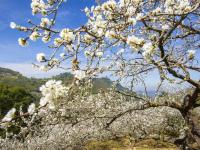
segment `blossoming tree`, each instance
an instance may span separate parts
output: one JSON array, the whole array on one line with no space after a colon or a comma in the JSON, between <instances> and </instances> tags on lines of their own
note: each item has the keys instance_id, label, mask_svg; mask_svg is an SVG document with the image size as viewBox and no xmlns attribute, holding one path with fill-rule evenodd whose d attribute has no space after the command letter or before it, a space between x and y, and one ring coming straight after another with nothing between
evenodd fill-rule
<instances>
[{"instance_id":1,"label":"blossoming tree","mask_svg":"<svg viewBox=\"0 0 200 150\"><path fill-rule=\"evenodd\" d=\"M134 83L145 81L143 79L148 77L153 72L159 72L160 86L165 80L175 84L188 83L194 87L194 91L191 95L187 95L184 100L183 104L178 106L173 103L169 104L162 104L175 108L179 110L185 119L190 129L187 137L193 138L199 142L200 134L196 129L196 125L191 118L191 109L200 106L196 103L200 89L200 83L197 78L193 78L193 74L200 75L199 53L200 45L200 0L114 0L98 1L96 6L90 8L86 7L83 11L88 18L87 22L78 28L74 29L65 28L63 29L55 29L57 15L59 12L59 7L66 1L62 0L32 0L31 6L33 15L41 16L41 21L36 23L29 20L30 27L24 27L11 22L10 27L24 32L28 35L23 38L19 38L18 42L22 46L27 46L30 41L36 41L40 39L52 50L52 54L49 56L41 52L36 57L38 64L33 64L41 70L47 71L55 67L61 67L73 73L75 78L73 84L76 85L88 80L100 74L107 73L114 77L119 81L125 81L130 89ZM41 88L42 93L44 96L40 102L40 107L44 106L48 104L50 109L54 109L56 105L53 97L59 97L67 94L73 87L64 88L61 84L51 80L47 85ZM57 92L53 93L44 88L56 85ZM152 104L152 102L147 102L143 109L152 107L160 106L157 104ZM9 116L13 116L16 110L12 109L5 119L10 121ZM28 110L31 114L36 106L32 104ZM63 66L63 62L70 64L67 69ZM183 139L179 144L187 144L187 140Z\"/></svg>"}]
</instances>

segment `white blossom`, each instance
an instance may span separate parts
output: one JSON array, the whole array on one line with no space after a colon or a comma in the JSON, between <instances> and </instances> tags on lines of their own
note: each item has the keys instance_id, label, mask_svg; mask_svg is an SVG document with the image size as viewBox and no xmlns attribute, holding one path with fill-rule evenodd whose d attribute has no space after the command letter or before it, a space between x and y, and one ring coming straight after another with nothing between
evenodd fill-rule
<instances>
[{"instance_id":1,"label":"white blossom","mask_svg":"<svg viewBox=\"0 0 200 150\"><path fill-rule=\"evenodd\" d=\"M162 25L162 29L165 30L167 30L171 27L169 25L165 24L166 25Z\"/></svg>"},{"instance_id":2,"label":"white blossom","mask_svg":"<svg viewBox=\"0 0 200 150\"><path fill-rule=\"evenodd\" d=\"M27 40L23 38L19 38L18 41L19 45L23 47L27 46L28 44Z\"/></svg>"},{"instance_id":3,"label":"white blossom","mask_svg":"<svg viewBox=\"0 0 200 150\"><path fill-rule=\"evenodd\" d=\"M138 13L136 16L136 20L141 20L144 16L144 14L142 13Z\"/></svg>"},{"instance_id":4,"label":"white blossom","mask_svg":"<svg viewBox=\"0 0 200 150\"><path fill-rule=\"evenodd\" d=\"M104 34L104 30L100 28L100 29L97 30L97 33L99 37L103 36Z\"/></svg>"},{"instance_id":5,"label":"white blossom","mask_svg":"<svg viewBox=\"0 0 200 150\"><path fill-rule=\"evenodd\" d=\"M110 31L108 30L105 35L105 37L112 39L116 37L116 33L114 31Z\"/></svg>"},{"instance_id":6,"label":"white blossom","mask_svg":"<svg viewBox=\"0 0 200 150\"><path fill-rule=\"evenodd\" d=\"M35 41L39 38L40 34L38 32L34 31L30 36L29 38L33 41Z\"/></svg>"},{"instance_id":7,"label":"white blossom","mask_svg":"<svg viewBox=\"0 0 200 150\"><path fill-rule=\"evenodd\" d=\"M149 61L152 55L155 51L155 49L152 43L150 42L146 42L143 46L142 48L144 52L142 54L145 60Z\"/></svg>"},{"instance_id":8,"label":"white blossom","mask_svg":"<svg viewBox=\"0 0 200 150\"><path fill-rule=\"evenodd\" d=\"M59 63L59 60L56 58L54 58L49 61L49 65L52 66L52 67L57 65L58 67Z\"/></svg>"},{"instance_id":9,"label":"white blossom","mask_svg":"<svg viewBox=\"0 0 200 150\"><path fill-rule=\"evenodd\" d=\"M72 42L75 38L75 36L72 31L71 31L68 29L63 29L60 33L60 37L66 41L68 43Z\"/></svg>"},{"instance_id":10,"label":"white blossom","mask_svg":"<svg viewBox=\"0 0 200 150\"><path fill-rule=\"evenodd\" d=\"M43 36L42 39L43 42L46 43L50 41L50 36Z\"/></svg>"},{"instance_id":11,"label":"white blossom","mask_svg":"<svg viewBox=\"0 0 200 150\"><path fill-rule=\"evenodd\" d=\"M36 108L35 103L31 103L28 108L28 112L29 114L33 114L34 113Z\"/></svg>"},{"instance_id":12,"label":"white blossom","mask_svg":"<svg viewBox=\"0 0 200 150\"><path fill-rule=\"evenodd\" d=\"M133 25L135 25L137 22L138 21L134 18L129 18L128 21L130 23Z\"/></svg>"},{"instance_id":13,"label":"white blossom","mask_svg":"<svg viewBox=\"0 0 200 150\"><path fill-rule=\"evenodd\" d=\"M103 56L103 52L102 51L98 51L94 54L98 57L102 57Z\"/></svg>"},{"instance_id":14,"label":"white blossom","mask_svg":"<svg viewBox=\"0 0 200 150\"><path fill-rule=\"evenodd\" d=\"M9 110L2 120L4 122L8 122L12 121L13 118L15 114L16 110L16 108L13 108Z\"/></svg>"},{"instance_id":15,"label":"white blossom","mask_svg":"<svg viewBox=\"0 0 200 150\"><path fill-rule=\"evenodd\" d=\"M189 12L192 8L190 4L190 1L188 0L166 0L164 5L165 9L166 14L167 13L174 14L179 14L187 12Z\"/></svg>"},{"instance_id":16,"label":"white blossom","mask_svg":"<svg viewBox=\"0 0 200 150\"><path fill-rule=\"evenodd\" d=\"M11 22L10 24L10 28L15 29L17 26L15 22Z\"/></svg>"},{"instance_id":17,"label":"white blossom","mask_svg":"<svg viewBox=\"0 0 200 150\"><path fill-rule=\"evenodd\" d=\"M85 78L86 78L86 74L85 71L79 70L75 70L73 73L75 78L79 80L81 80Z\"/></svg>"},{"instance_id":18,"label":"white blossom","mask_svg":"<svg viewBox=\"0 0 200 150\"><path fill-rule=\"evenodd\" d=\"M84 10L86 14L86 16L90 17L88 16L90 16L90 11L88 7L87 6Z\"/></svg>"},{"instance_id":19,"label":"white blossom","mask_svg":"<svg viewBox=\"0 0 200 150\"><path fill-rule=\"evenodd\" d=\"M36 56L36 60L39 62L44 62L46 59L46 55L43 53L38 53Z\"/></svg>"},{"instance_id":20,"label":"white blossom","mask_svg":"<svg viewBox=\"0 0 200 150\"><path fill-rule=\"evenodd\" d=\"M63 42L64 41L60 38L55 38L54 41L54 45L56 46L60 46Z\"/></svg>"},{"instance_id":21,"label":"white blossom","mask_svg":"<svg viewBox=\"0 0 200 150\"><path fill-rule=\"evenodd\" d=\"M31 6L32 10L32 14L34 15L38 13L42 13L42 15L46 15L46 10L48 7L44 2L43 0L32 0Z\"/></svg>"},{"instance_id":22,"label":"white blossom","mask_svg":"<svg viewBox=\"0 0 200 150\"><path fill-rule=\"evenodd\" d=\"M66 97L68 93L68 88L62 85L62 81L49 80L49 82L48 80L44 86L43 84L40 88L41 93L42 91L42 98L40 100L40 106L44 106L48 104L48 108L53 110L57 107L55 106L58 105L60 98Z\"/></svg>"},{"instance_id":23,"label":"white blossom","mask_svg":"<svg viewBox=\"0 0 200 150\"><path fill-rule=\"evenodd\" d=\"M138 48L139 45L139 47L143 45L144 41L144 39L143 38L139 38L133 35L131 37L130 35L127 39L127 44L129 44L131 48L132 48L136 51L140 50Z\"/></svg>"},{"instance_id":24,"label":"white blossom","mask_svg":"<svg viewBox=\"0 0 200 150\"><path fill-rule=\"evenodd\" d=\"M86 6L84 10L86 13L90 12L89 8L87 7Z\"/></svg>"},{"instance_id":25,"label":"white blossom","mask_svg":"<svg viewBox=\"0 0 200 150\"><path fill-rule=\"evenodd\" d=\"M51 21L47 18L41 18L41 21L40 26L44 27L49 26L51 25Z\"/></svg>"},{"instance_id":26,"label":"white blossom","mask_svg":"<svg viewBox=\"0 0 200 150\"><path fill-rule=\"evenodd\" d=\"M46 97L48 96L44 97L41 98L39 103L41 107L42 105L42 107L45 106L48 102L48 98Z\"/></svg>"},{"instance_id":27,"label":"white blossom","mask_svg":"<svg viewBox=\"0 0 200 150\"><path fill-rule=\"evenodd\" d=\"M151 42L147 42L143 45L142 49L145 51L149 51L147 52L152 53L154 49L154 47L152 43Z\"/></svg>"},{"instance_id":28,"label":"white blossom","mask_svg":"<svg viewBox=\"0 0 200 150\"><path fill-rule=\"evenodd\" d=\"M88 34L85 34L84 37L84 41L88 44L90 44L92 42L93 38L93 37Z\"/></svg>"},{"instance_id":29,"label":"white blossom","mask_svg":"<svg viewBox=\"0 0 200 150\"><path fill-rule=\"evenodd\" d=\"M109 0L105 2L102 4L102 9L105 10L110 11L115 10L117 4L115 0Z\"/></svg>"}]
</instances>

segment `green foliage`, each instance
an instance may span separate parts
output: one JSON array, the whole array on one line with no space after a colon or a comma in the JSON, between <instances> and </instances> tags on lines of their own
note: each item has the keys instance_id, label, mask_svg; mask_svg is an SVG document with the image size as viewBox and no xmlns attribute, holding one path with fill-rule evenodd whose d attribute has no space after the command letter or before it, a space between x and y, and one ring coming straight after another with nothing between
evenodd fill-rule
<instances>
[{"instance_id":1,"label":"green foliage","mask_svg":"<svg viewBox=\"0 0 200 150\"><path fill-rule=\"evenodd\" d=\"M1 119L12 107L19 108L21 105L24 109L27 108L30 103L34 101L34 96L33 96L27 91L23 87L17 86L9 86L4 84L0 84L0 109Z\"/></svg>"},{"instance_id":2,"label":"green foliage","mask_svg":"<svg viewBox=\"0 0 200 150\"><path fill-rule=\"evenodd\" d=\"M0 86L0 119L4 117L7 112L12 108L15 107L18 111L21 106L22 106L23 111L27 111L27 108L30 103L34 101L35 101L36 97L34 97L31 93L21 86L9 86L1 83ZM14 134L20 132L19 127L14 126L10 126L8 129L8 131L14 133ZM0 136L5 137L5 130L1 129L0 130Z\"/></svg>"}]
</instances>

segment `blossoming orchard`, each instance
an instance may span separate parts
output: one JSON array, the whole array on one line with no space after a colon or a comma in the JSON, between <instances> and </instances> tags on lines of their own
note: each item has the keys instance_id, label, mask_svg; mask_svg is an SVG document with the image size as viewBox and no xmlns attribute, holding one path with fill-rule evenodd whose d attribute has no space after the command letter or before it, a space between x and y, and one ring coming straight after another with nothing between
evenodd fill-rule
<instances>
[{"instance_id":1,"label":"blossoming orchard","mask_svg":"<svg viewBox=\"0 0 200 150\"><path fill-rule=\"evenodd\" d=\"M20 133L10 136L13 138L26 140L30 142L30 137L34 135L33 130L41 128L41 132L43 132L42 126L65 125L67 129L70 123L74 125L79 123L89 118L105 118L107 122L101 122L103 128L109 128L117 119L130 112L165 106L178 110L182 117L185 124L181 131L184 136L175 140L174 143L183 149L192 149L190 143L194 140L200 147L200 132L199 123L194 120L191 113L193 109L200 106L197 102L200 91L200 12L200 0L111 0L97 1L93 7L86 7L81 10L87 17L87 22L76 28L70 28L56 29L58 10L63 5L67 5L69 1L61 0L32 0L31 5L32 11L32 15L36 17L37 21L28 20L29 25L25 27L13 22L10 23L10 27L25 33L24 36L18 39L18 43L23 47L29 47L32 43L42 40L52 54L45 54L43 50L35 56L37 61L34 65L37 69L44 71L48 71L54 68L61 68L73 74L74 78L72 84L67 87L60 81L50 80L40 88L42 96L38 104L32 103L29 107L26 112L12 108L1 121L1 127L6 130L6 138L10 137L8 128L11 126L20 126ZM102 112L80 116L75 115L69 116L68 115L71 104L80 102L84 106L94 106L95 110L98 108L104 110L103 106L101 101L93 102L88 90L91 86L92 79L100 75L107 75L115 80L116 85L119 84L126 85L128 92L121 91L113 88L110 92L122 97L131 97L141 100L141 105L137 105L125 102L116 107L120 110L115 113L107 114ZM146 87L147 79L157 73L158 75L157 80L159 84L154 88L158 94L164 82L180 86L184 84L190 85L191 92L185 93L181 99L177 100L170 99L166 102L161 102L157 101L157 97L151 98L138 94L129 94L135 93L134 89L140 84ZM107 100L106 95L99 92L97 95L105 96ZM38 122L42 123L40 127L36 127ZM110 103L116 103L112 99ZM68 132L72 132L71 126ZM68 119L71 117L76 119ZM74 108L79 108L78 105Z\"/></svg>"}]
</instances>

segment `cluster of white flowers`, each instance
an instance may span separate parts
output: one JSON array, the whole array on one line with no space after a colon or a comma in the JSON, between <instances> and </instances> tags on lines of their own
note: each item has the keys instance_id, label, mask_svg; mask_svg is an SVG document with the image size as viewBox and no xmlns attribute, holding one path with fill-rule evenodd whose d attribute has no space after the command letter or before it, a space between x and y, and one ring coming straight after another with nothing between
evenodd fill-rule
<instances>
[{"instance_id":1,"label":"cluster of white flowers","mask_svg":"<svg viewBox=\"0 0 200 150\"><path fill-rule=\"evenodd\" d=\"M117 8L117 4L115 0L110 0L102 4L102 9L108 11L106 10L111 11L115 10L116 6Z\"/></svg>"},{"instance_id":2,"label":"cluster of white flowers","mask_svg":"<svg viewBox=\"0 0 200 150\"><path fill-rule=\"evenodd\" d=\"M94 54L98 57L102 57L104 53L102 52L104 51L99 51L101 50L98 51Z\"/></svg>"},{"instance_id":3,"label":"cluster of white flowers","mask_svg":"<svg viewBox=\"0 0 200 150\"><path fill-rule=\"evenodd\" d=\"M143 46L144 42L144 39L143 38L139 38L134 35L130 36L127 38L127 43L133 50L138 51L141 46Z\"/></svg>"},{"instance_id":4,"label":"cluster of white flowers","mask_svg":"<svg viewBox=\"0 0 200 150\"><path fill-rule=\"evenodd\" d=\"M40 89L40 90L42 94L42 98L40 100L40 106L44 106L48 104L48 108L52 110L55 110L57 105L58 105L60 100L68 95L68 92L69 88L62 85L62 81L49 80L49 81L45 83L47 84L41 86Z\"/></svg>"},{"instance_id":5,"label":"cluster of white flowers","mask_svg":"<svg viewBox=\"0 0 200 150\"><path fill-rule=\"evenodd\" d=\"M136 25L137 21L136 18L128 18L128 22L133 25Z\"/></svg>"},{"instance_id":6,"label":"cluster of white flowers","mask_svg":"<svg viewBox=\"0 0 200 150\"><path fill-rule=\"evenodd\" d=\"M68 29L64 29L60 32L60 36L65 42L70 43L75 40L75 36L73 32Z\"/></svg>"},{"instance_id":7,"label":"cluster of white flowers","mask_svg":"<svg viewBox=\"0 0 200 150\"><path fill-rule=\"evenodd\" d=\"M49 42L50 40L50 36L49 35L45 35L42 37L42 41L45 43Z\"/></svg>"},{"instance_id":8,"label":"cluster of white flowers","mask_svg":"<svg viewBox=\"0 0 200 150\"><path fill-rule=\"evenodd\" d=\"M13 29L18 29L16 30L27 32L29 30L27 29L29 28L18 25L14 22L10 22L10 28Z\"/></svg>"},{"instance_id":9,"label":"cluster of white flowers","mask_svg":"<svg viewBox=\"0 0 200 150\"><path fill-rule=\"evenodd\" d=\"M44 62L46 59L46 55L43 53L38 53L36 56L36 60L39 62Z\"/></svg>"},{"instance_id":10,"label":"cluster of white flowers","mask_svg":"<svg viewBox=\"0 0 200 150\"><path fill-rule=\"evenodd\" d=\"M23 38L19 38L18 41L19 45L23 47L27 46L28 44L27 40Z\"/></svg>"},{"instance_id":11,"label":"cluster of white flowers","mask_svg":"<svg viewBox=\"0 0 200 150\"><path fill-rule=\"evenodd\" d=\"M63 39L59 38L55 38L54 40L54 44L55 46L59 46L63 43Z\"/></svg>"},{"instance_id":12,"label":"cluster of white flowers","mask_svg":"<svg viewBox=\"0 0 200 150\"><path fill-rule=\"evenodd\" d=\"M95 18L97 19L93 22L90 22L91 26L93 23L93 32L95 32L97 36L101 37L102 36L105 34L106 24L107 23L102 16L103 15L99 15Z\"/></svg>"},{"instance_id":13,"label":"cluster of white flowers","mask_svg":"<svg viewBox=\"0 0 200 150\"><path fill-rule=\"evenodd\" d=\"M120 7L124 7L128 6L132 4L138 4L142 1L140 0L119 0L119 3Z\"/></svg>"},{"instance_id":14,"label":"cluster of white flowers","mask_svg":"<svg viewBox=\"0 0 200 150\"><path fill-rule=\"evenodd\" d=\"M32 0L31 6L32 10L32 14L34 15L38 13L43 13L41 14L46 15L47 11L47 9L49 6L45 4L46 3L42 0Z\"/></svg>"},{"instance_id":15,"label":"cluster of white flowers","mask_svg":"<svg viewBox=\"0 0 200 150\"><path fill-rule=\"evenodd\" d=\"M116 37L116 33L114 31L110 31L108 30L105 35L105 37L108 37L106 38L112 39Z\"/></svg>"},{"instance_id":16,"label":"cluster of white flowers","mask_svg":"<svg viewBox=\"0 0 200 150\"><path fill-rule=\"evenodd\" d=\"M190 5L190 1L188 0L166 0L164 5L165 7L165 11L166 13L175 14L179 14L189 12L192 8Z\"/></svg>"},{"instance_id":17,"label":"cluster of white flowers","mask_svg":"<svg viewBox=\"0 0 200 150\"><path fill-rule=\"evenodd\" d=\"M35 113L36 106L35 103L31 103L28 108L28 112L31 116L34 112Z\"/></svg>"},{"instance_id":18,"label":"cluster of white flowers","mask_svg":"<svg viewBox=\"0 0 200 150\"><path fill-rule=\"evenodd\" d=\"M36 31L34 31L30 36L29 38L33 41L36 41L40 36L40 34Z\"/></svg>"},{"instance_id":19,"label":"cluster of white flowers","mask_svg":"<svg viewBox=\"0 0 200 150\"><path fill-rule=\"evenodd\" d=\"M85 34L83 38L84 38L84 41L86 44L90 44L92 42L93 38L93 37L88 34Z\"/></svg>"},{"instance_id":20,"label":"cluster of white flowers","mask_svg":"<svg viewBox=\"0 0 200 150\"><path fill-rule=\"evenodd\" d=\"M41 18L41 22L40 25L41 27L45 27L51 25L51 21L47 18Z\"/></svg>"},{"instance_id":21,"label":"cluster of white flowers","mask_svg":"<svg viewBox=\"0 0 200 150\"><path fill-rule=\"evenodd\" d=\"M86 74L86 72L81 70L75 70L73 73L75 78L79 80L81 80L87 77Z\"/></svg>"},{"instance_id":22,"label":"cluster of white flowers","mask_svg":"<svg viewBox=\"0 0 200 150\"><path fill-rule=\"evenodd\" d=\"M13 118L15 114L16 110L17 109L13 108L9 110L2 120L2 122L8 122L12 121Z\"/></svg>"},{"instance_id":23,"label":"cluster of white flowers","mask_svg":"<svg viewBox=\"0 0 200 150\"><path fill-rule=\"evenodd\" d=\"M87 51L87 49L84 53L86 57L97 57L101 58L103 56L104 52L102 50L98 50L95 52Z\"/></svg>"},{"instance_id":24,"label":"cluster of white flowers","mask_svg":"<svg viewBox=\"0 0 200 150\"><path fill-rule=\"evenodd\" d=\"M47 1L49 5L53 5L55 2L55 0L47 0ZM65 1L66 0L64 0L64 1Z\"/></svg>"},{"instance_id":25,"label":"cluster of white flowers","mask_svg":"<svg viewBox=\"0 0 200 150\"><path fill-rule=\"evenodd\" d=\"M54 58L50 60L48 64L52 67L57 66L58 66L60 62L59 61L57 58Z\"/></svg>"},{"instance_id":26,"label":"cluster of white flowers","mask_svg":"<svg viewBox=\"0 0 200 150\"><path fill-rule=\"evenodd\" d=\"M169 30L170 28L170 26L166 24L164 24L163 26L162 24L162 29L165 30Z\"/></svg>"},{"instance_id":27,"label":"cluster of white flowers","mask_svg":"<svg viewBox=\"0 0 200 150\"><path fill-rule=\"evenodd\" d=\"M151 12L154 14L161 13L162 11L163 10L159 7L158 7Z\"/></svg>"},{"instance_id":28,"label":"cluster of white flowers","mask_svg":"<svg viewBox=\"0 0 200 150\"><path fill-rule=\"evenodd\" d=\"M144 44L142 48L144 52L142 54L145 60L148 60L146 61L150 60L150 59L152 55L155 51L155 48L151 42L148 42Z\"/></svg>"}]
</instances>

